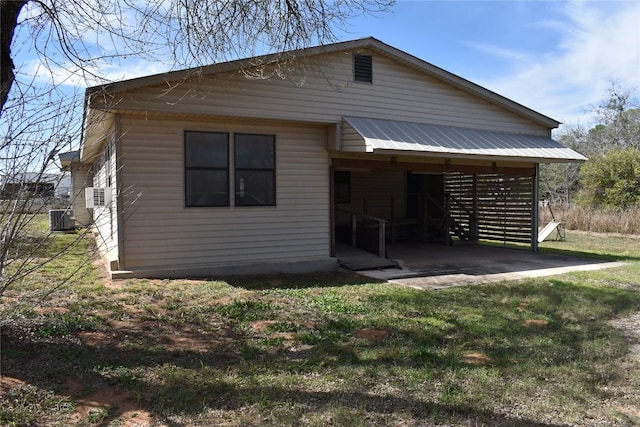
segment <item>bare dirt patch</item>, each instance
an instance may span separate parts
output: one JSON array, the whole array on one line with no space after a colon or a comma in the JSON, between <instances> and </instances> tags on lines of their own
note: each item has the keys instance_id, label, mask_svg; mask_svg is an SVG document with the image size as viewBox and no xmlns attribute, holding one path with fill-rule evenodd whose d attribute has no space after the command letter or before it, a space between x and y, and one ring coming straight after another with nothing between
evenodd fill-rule
<instances>
[{"instance_id":1,"label":"bare dirt patch","mask_svg":"<svg viewBox=\"0 0 640 427\"><path fill-rule=\"evenodd\" d=\"M209 351L214 346L232 343L236 336L231 330L227 328L219 330L213 335L195 332L186 327L182 328L176 329L169 333L164 333L158 341L163 347L169 351L190 351L203 353Z\"/></svg>"},{"instance_id":2,"label":"bare dirt patch","mask_svg":"<svg viewBox=\"0 0 640 427\"><path fill-rule=\"evenodd\" d=\"M80 341L87 345L94 347L103 345L108 342L112 339L112 335L102 332L82 332L77 334Z\"/></svg>"},{"instance_id":3,"label":"bare dirt patch","mask_svg":"<svg viewBox=\"0 0 640 427\"><path fill-rule=\"evenodd\" d=\"M3 392L26 384L24 381L11 377L3 375L4 376L0 376L0 390L3 391Z\"/></svg>"},{"instance_id":4,"label":"bare dirt patch","mask_svg":"<svg viewBox=\"0 0 640 427\"><path fill-rule=\"evenodd\" d=\"M622 413L628 416L639 419L640 421L640 408L632 407L628 407L618 406L616 409Z\"/></svg>"},{"instance_id":5,"label":"bare dirt patch","mask_svg":"<svg viewBox=\"0 0 640 427\"><path fill-rule=\"evenodd\" d=\"M480 366L485 365L491 362L491 358L485 354L480 352L468 352L462 355L462 361L467 364L472 365Z\"/></svg>"},{"instance_id":6,"label":"bare dirt patch","mask_svg":"<svg viewBox=\"0 0 640 427\"><path fill-rule=\"evenodd\" d=\"M110 421L118 420L116 425L126 427L134 427L150 426L153 421L152 415L147 411L140 409L139 405L134 397L131 393L110 387L102 387L98 390L94 392L86 394L85 386L73 378L67 378L66 383L66 392L70 397L79 396L74 399L76 406L74 412L68 416L67 422L72 425L78 424L83 420L91 418L98 419L105 425Z\"/></svg>"},{"instance_id":7,"label":"bare dirt patch","mask_svg":"<svg viewBox=\"0 0 640 427\"><path fill-rule=\"evenodd\" d=\"M255 332L262 332L266 331L269 327L275 324L279 323L280 322L269 320L264 320L262 321L255 321L250 323L249 325L251 329Z\"/></svg>"},{"instance_id":8,"label":"bare dirt patch","mask_svg":"<svg viewBox=\"0 0 640 427\"><path fill-rule=\"evenodd\" d=\"M547 326L549 322L547 320L541 319L528 319L523 322L524 325L528 327L532 327L543 328Z\"/></svg>"},{"instance_id":9,"label":"bare dirt patch","mask_svg":"<svg viewBox=\"0 0 640 427\"><path fill-rule=\"evenodd\" d=\"M43 315L54 314L64 314L69 312L69 309L65 307L49 307L43 306L41 307L35 307L34 310L35 313Z\"/></svg>"},{"instance_id":10,"label":"bare dirt patch","mask_svg":"<svg viewBox=\"0 0 640 427\"><path fill-rule=\"evenodd\" d=\"M389 332L383 329L365 329L361 330L357 330L354 334L357 338L365 339L375 341L383 340L388 336Z\"/></svg>"}]
</instances>

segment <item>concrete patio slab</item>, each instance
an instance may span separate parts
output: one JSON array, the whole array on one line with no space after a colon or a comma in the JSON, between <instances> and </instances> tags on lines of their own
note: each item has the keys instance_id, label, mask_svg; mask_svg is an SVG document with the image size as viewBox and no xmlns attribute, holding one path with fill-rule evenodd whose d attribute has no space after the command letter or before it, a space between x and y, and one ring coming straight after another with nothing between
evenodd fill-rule
<instances>
[{"instance_id":1,"label":"concrete patio slab","mask_svg":"<svg viewBox=\"0 0 640 427\"><path fill-rule=\"evenodd\" d=\"M337 243L337 249L336 247L338 261L340 266L353 271L368 270L373 270L396 267L399 265L392 260L380 257L372 253L341 243Z\"/></svg>"},{"instance_id":2,"label":"concrete patio slab","mask_svg":"<svg viewBox=\"0 0 640 427\"><path fill-rule=\"evenodd\" d=\"M623 266L624 262L609 262L596 259L574 257L506 248L479 245L446 247L446 246L411 243L390 246L389 250L390 258L397 261L404 268L385 268L365 270L358 273L369 277L419 289L435 289L491 282L548 276L577 271L588 271Z\"/></svg>"}]
</instances>

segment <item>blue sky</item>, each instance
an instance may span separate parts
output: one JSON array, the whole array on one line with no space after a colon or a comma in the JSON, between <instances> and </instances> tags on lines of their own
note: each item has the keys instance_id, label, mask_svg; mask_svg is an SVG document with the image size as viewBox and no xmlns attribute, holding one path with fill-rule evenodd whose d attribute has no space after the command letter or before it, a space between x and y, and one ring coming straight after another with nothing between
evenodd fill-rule
<instances>
[{"instance_id":1,"label":"blue sky","mask_svg":"<svg viewBox=\"0 0 640 427\"><path fill-rule=\"evenodd\" d=\"M351 21L348 31L338 32L342 40L372 36L386 43L567 124L591 125L591 110L604 98L612 81L616 81L620 87L640 90L640 0L614 1L407 1L399 0L390 12L373 16L363 15ZM171 64L145 62L139 59L129 58L118 63L97 62L96 73L111 80L118 80L169 71ZM95 80L89 82L81 76L74 76L58 64L50 63L49 68L54 70L53 77L41 76L82 90L85 86L97 84ZM33 73L40 74L47 68L39 67L29 50L24 48L18 60L19 72L28 80ZM27 46L30 35L23 32L15 45L20 48Z\"/></svg>"},{"instance_id":2,"label":"blue sky","mask_svg":"<svg viewBox=\"0 0 640 427\"><path fill-rule=\"evenodd\" d=\"M373 36L384 42L565 123L588 125L591 117L590 110L604 98L612 81L616 81L621 87L640 90L640 1L487 1L398 1L391 13L377 16L363 16L352 22L353 26L344 35L345 39Z\"/></svg>"}]
</instances>

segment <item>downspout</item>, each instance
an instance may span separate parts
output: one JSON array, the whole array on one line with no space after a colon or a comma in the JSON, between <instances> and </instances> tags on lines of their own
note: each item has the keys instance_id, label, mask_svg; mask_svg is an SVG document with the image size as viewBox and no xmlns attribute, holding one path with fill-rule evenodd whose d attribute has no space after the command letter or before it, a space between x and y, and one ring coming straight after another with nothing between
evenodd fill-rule
<instances>
[{"instance_id":1,"label":"downspout","mask_svg":"<svg viewBox=\"0 0 640 427\"><path fill-rule=\"evenodd\" d=\"M336 257L336 240L335 231L336 215L335 192L335 168L332 163L330 158L329 160L330 161L329 174L329 185L330 189L329 193L330 201L329 199L330 213L329 223L330 227L330 257Z\"/></svg>"},{"instance_id":2,"label":"downspout","mask_svg":"<svg viewBox=\"0 0 640 427\"><path fill-rule=\"evenodd\" d=\"M531 247L533 252L537 252L539 250L538 243L538 234L539 212L539 163L535 163L535 168L533 184L532 207L532 214Z\"/></svg>"}]
</instances>

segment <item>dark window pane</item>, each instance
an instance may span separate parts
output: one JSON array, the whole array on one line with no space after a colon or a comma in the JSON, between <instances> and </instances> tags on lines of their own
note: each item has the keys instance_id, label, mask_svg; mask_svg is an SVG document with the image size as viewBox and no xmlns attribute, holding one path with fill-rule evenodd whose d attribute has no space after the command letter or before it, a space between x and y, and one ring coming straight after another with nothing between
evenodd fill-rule
<instances>
[{"instance_id":1,"label":"dark window pane","mask_svg":"<svg viewBox=\"0 0 640 427\"><path fill-rule=\"evenodd\" d=\"M337 203L350 203L351 185L351 171L336 171L334 180L335 188L335 199Z\"/></svg>"},{"instance_id":2,"label":"dark window pane","mask_svg":"<svg viewBox=\"0 0 640 427\"><path fill-rule=\"evenodd\" d=\"M235 162L236 168L257 169L273 169L275 166L275 137L272 135L261 135L235 134Z\"/></svg>"},{"instance_id":3,"label":"dark window pane","mask_svg":"<svg viewBox=\"0 0 640 427\"><path fill-rule=\"evenodd\" d=\"M227 168L228 164L228 134L224 133L200 132L192 132L190 131L185 133L186 142L185 147L185 166L191 167Z\"/></svg>"},{"instance_id":4,"label":"dark window pane","mask_svg":"<svg viewBox=\"0 0 640 427\"><path fill-rule=\"evenodd\" d=\"M235 181L235 206L250 206L275 205L275 175L274 171L257 171L237 170Z\"/></svg>"},{"instance_id":5,"label":"dark window pane","mask_svg":"<svg viewBox=\"0 0 640 427\"><path fill-rule=\"evenodd\" d=\"M185 202L186 206L229 206L228 185L227 170L187 170L185 175L186 183L185 187L186 191L185 198Z\"/></svg>"}]
</instances>

